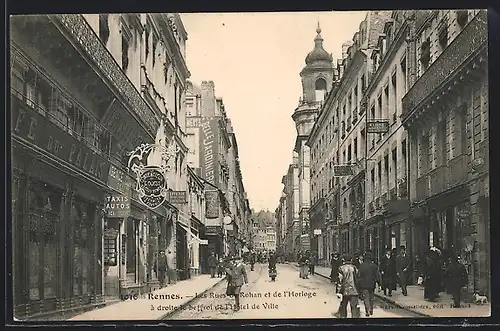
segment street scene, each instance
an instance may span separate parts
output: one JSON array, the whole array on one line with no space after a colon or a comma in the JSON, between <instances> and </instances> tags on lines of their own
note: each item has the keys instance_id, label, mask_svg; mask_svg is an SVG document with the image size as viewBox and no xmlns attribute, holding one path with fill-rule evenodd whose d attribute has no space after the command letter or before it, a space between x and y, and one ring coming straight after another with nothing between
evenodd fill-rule
<instances>
[{"instance_id":1,"label":"street scene","mask_svg":"<svg viewBox=\"0 0 500 331\"><path fill-rule=\"evenodd\" d=\"M491 300L489 166L489 106L487 10L472 9L346 11L342 12L210 13L142 13L19 15L10 17L10 79L12 195L12 251L13 317L18 321L53 321L309 319L356 319L490 316Z\"/></svg>"}]
</instances>

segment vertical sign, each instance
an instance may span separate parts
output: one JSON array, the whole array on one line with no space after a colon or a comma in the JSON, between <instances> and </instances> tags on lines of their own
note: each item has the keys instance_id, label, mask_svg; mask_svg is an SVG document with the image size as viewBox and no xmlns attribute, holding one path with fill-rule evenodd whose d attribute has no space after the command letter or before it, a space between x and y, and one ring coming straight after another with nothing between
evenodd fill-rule
<instances>
[{"instance_id":1,"label":"vertical sign","mask_svg":"<svg viewBox=\"0 0 500 331\"><path fill-rule=\"evenodd\" d=\"M220 135L218 122L220 121L216 118L204 118L201 124L200 137L200 158L201 176L210 183L216 186L219 184L219 172L218 168L219 154L219 135Z\"/></svg>"},{"instance_id":2,"label":"vertical sign","mask_svg":"<svg viewBox=\"0 0 500 331\"><path fill-rule=\"evenodd\" d=\"M205 217L208 219L214 218L218 218L219 216L219 192L217 191L206 191L205 193L206 209L206 213Z\"/></svg>"}]
</instances>

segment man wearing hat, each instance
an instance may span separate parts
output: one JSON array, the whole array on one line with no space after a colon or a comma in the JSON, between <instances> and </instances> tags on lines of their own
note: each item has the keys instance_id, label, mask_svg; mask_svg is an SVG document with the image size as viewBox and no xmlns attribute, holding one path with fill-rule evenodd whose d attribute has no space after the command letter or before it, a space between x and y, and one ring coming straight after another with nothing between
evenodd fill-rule
<instances>
[{"instance_id":1,"label":"man wearing hat","mask_svg":"<svg viewBox=\"0 0 500 331\"><path fill-rule=\"evenodd\" d=\"M400 248L400 252L396 259L396 264L397 276L402 290L402 294L407 297L407 285L411 269L410 267L411 263L411 258L407 255L405 246L401 244Z\"/></svg>"},{"instance_id":2,"label":"man wearing hat","mask_svg":"<svg viewBox=\"0 0 500 331\"><path fill-rule=\"evenodd\" d=\"M228 281L226 294L229 296L234 296L235 300L234 311L238 311L240 308L240 292L243 285L248 283L248 280L246 271L245 266L240 257L232 257L229 266L227 270L228 277Z\"/></svg>"},{"instance_id":3,"label":"man wearing hat","mask_svg":"<svg viewBox=\"0 0 500 331\"><path fill-rule=\"evenodd\" d=\"M378 267L373 261L371 252L366 252L364 256L363 261L359 267L359 288L363 295L363 299L365 307L365 311L366 317L373 315L373 310L374 294L375 288L377 283L380 283Z\"/></svg>"},{"instance_id":4,"label":"man wearing hat","mask_svg":"<svg viewBox=\"0 0 500 331\"><path fill-rule=\"evenodd\" d=\"M339 283L337 287L337 291L341 296L341 302L340 302L338 314L340 318L347 318L347 305L349 302L351 309L351 314L353 318L359 318L360 314L359 303L358 297L359 293L357 288L358 286L358 270L354 265L352 256L348 255L345 255L343 265L339 269Z\"/></svg>"}]
</instances>

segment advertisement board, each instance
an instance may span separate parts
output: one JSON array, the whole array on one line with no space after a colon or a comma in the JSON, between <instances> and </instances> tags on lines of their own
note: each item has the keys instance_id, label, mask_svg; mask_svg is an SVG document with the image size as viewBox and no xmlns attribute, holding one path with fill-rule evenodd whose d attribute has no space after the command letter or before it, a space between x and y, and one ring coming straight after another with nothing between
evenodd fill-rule
<instances>
[{"instance_id":1,"label":"advertisement board","mask_svg":"<svg viewBox=\"0 0 500 331\"><path fill-rule=\"evenodd\" d=\"M219 171L218 167L219 163L219 139L220 135L219 130L219 120L215 118L203 118L200 128L200 159L201 177L208 181L210 183L218 187L219 187Z\"/></svg>"},{"instance_id":2,"label":"advertisement board","mask_svg":"<svg viewBox=\"0 0 500 331\"><path fill-rule=\"evenodd\" d=\"M206 191L205 194L206 209L205 216L208 219L218 218L219 216L219 191Z\"/></svg>"}]
</instances>

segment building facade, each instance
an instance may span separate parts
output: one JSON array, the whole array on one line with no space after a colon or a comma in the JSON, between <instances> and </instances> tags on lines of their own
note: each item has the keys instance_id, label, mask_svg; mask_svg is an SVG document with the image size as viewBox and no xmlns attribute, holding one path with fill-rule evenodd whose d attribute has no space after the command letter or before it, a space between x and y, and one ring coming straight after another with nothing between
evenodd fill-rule
<instances>
[{"instance_id":1,"label":"building facade","mask_svg":"<svg viewBox=\"0 0 500 331\"><path fill-rule=\"evenodd\" d=\"M215 252L217 256L240 253L244 246L243 239L247 243L249 238L241 238L240 231L243 236L244 231L249 231L249 219L250 213L249 206L242 180L236 136L225 110L223 100L215 96L215 86L213 81L202 81L201 88L189 82L186 97L187 119L187 144L189 148L188 164L206 183L205 201L206 205L205 222L206 235L208 239L208 254ZM230 218L231 222L224 223L225 218Z\"/></svg>"},{"instance_id":2,"label":"building facade","mask_svg":"<svg viewBox=\"0 0 500 331\"><path fill-rule=\"evenodd\" d=\"M445 255L460 254L468 266L469 276L469 292L481 292L491 295L490 283L489 192L489 165L488 161L489 143L488 114L489 110L488 95L487 14L485 10L435 10L419 12L410 12L411 28L408 58L411 70L409 76L408 91L403 99L401 120L408 132L408 144L409 160L417 160L409 165L409 177L410 219L412 231L412 248L416 254L423 254L431 245L440 248Z\"/></svg>"},{"instance_id":3,"label":"building facade","mask_svg":"<svg viewBox=\"0 0 500 331\"><path fill-rule=\"evenodd\" d=\"M379 35L383 30L384 25L390 18L390 12L384 11L370 11L351 40L342 45L342 58L337 63L335 86L327 96L320 115L313 128L307 143L311 148L311 219L322 234L318 236L318 244L313 248L326 263L332 252L351 253L364 249L363 227L365 204L365 172L366 162L365 147L366 107L363 102L372 71L371 54L376 48ZM336 166L342 169L336 170Z\"/></svg>"},{"instance_id":4,"label":"building facade","mask_svg":"<svg viewBox=\"0 0 500 331\"><path fill-rule=\"evenodd\" d=\"M310 132L319 113L322 104L325 99L326 94L331 90L334 77L333 58L323 47L323 39L321 35L321 29L318 22L317 34L314 40L314 48L306 57L305 61L306 65L300 73L302 84L303 95L291 118L295 121L297 133L294 150L298 157L298 165L299 207L299 226L301 234L301 238L299 242L299 250L308 250L311 246L316 250L318 245L318 238L322 238L321 234L315 235L313 231L317 230L316 225L310 222L309 209L311 205L310 188L310 148L306 144Z\"/></svg>"},{"instance_id":5,"label":"building facade","mask_svg":"<svg viewBox=\"0 0 500 331\"><path fill-rule=\"evenodd\" d=\"M407 134L400 120L402 109L401 101L407 90L408 82L408 60L407 53L408 49L409 25L404 11L394 11L391 15L391 19L385 23L378 39L375 50L371 54L372 75L366 91L367 120L370 122L377 121L387 122L387 127L383 128L382 133L369 132L367 144L366 204L366 208L364 229L365 247L374 253L376 261L384 254L386 248L398 250L401 245L408 246L408 253L412 254L410 242L411 236L407 230L408 210L407 183Z\"/></svg>"},{"instance_id":6,"label":"building facade","mask_svg":"<svg viewBox=\"0 0 500 331\"><path fill-rule=\"evenodd\" d=\"M139 143L154 143L158 134L166 138L165 143L173 144L178 152L172 160L172 170L168 178L170 188L175 191L186 191L187 183L183 88L189 73L184 62L186 33L178 14L124 14L88 15L21 16L12 19L11 46L11 97L13 158L13 212L15 317L27 318L64 311L69 307L90 307L103 304L106 297L117 297L122 294L144 292L157 286L153 260L159 249L167 249L177 256L177 216L188 206L176 206L168 202L152 211L139 204L135 181L127 169L127 153L135 149Z\"/></svg>"}]
</instances>

